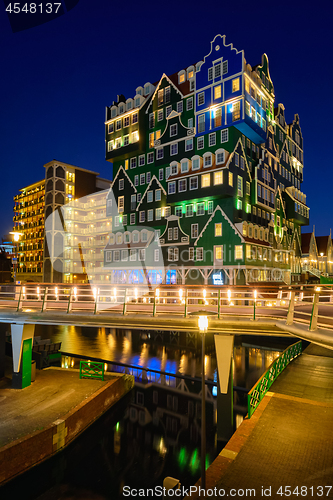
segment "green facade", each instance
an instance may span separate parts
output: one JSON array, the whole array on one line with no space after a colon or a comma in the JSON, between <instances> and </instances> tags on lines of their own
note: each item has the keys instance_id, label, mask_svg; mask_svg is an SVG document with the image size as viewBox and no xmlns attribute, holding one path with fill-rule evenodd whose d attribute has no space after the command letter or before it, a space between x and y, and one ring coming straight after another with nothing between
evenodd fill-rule
<instances>
[{"instance_id":1,"label":"green facade","mask_svg":"<svg viewBox=\"0 0 333 500\"><path fill-rule=\"evenodd\" d=\"M285 282L300 281L300 226L308 224L309 212L301 186L303 179L303 146L298 114L291 124L286 124L283 105L276 106L273 85L269 72L267 55L263 56L261 65L253 67L246 63L243 52L235 54L219 35L213 40L211 52L199 63L168 77L164 73L157 84L138 88L127 109L127 102L123 96L106 111L106 159L113 163L114 181L107 200L107 209L112 225L109 243L106 247L104 265L110 268L111 283L136 283L138 278L131 271L145 258L144 271L152 282L156 276L148 273L161 270L162 260L166 269L173 270L160 278L164 283L201 284L214 284L214 275L221 275L225 284L241 284L256 281ZM220 68L215 64L215 51L221 51ZM160 250L162 259L157 260L157 246ZM134 230L140 235L133 238L131 234ZM136 112L137 117L132 124L132 117Z\"/></svg>"}]
</instances>

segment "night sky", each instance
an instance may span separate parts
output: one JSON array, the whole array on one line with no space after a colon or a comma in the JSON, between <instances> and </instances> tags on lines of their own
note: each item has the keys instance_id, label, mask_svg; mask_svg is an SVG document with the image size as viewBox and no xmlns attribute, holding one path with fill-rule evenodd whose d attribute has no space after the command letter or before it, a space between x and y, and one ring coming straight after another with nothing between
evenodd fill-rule
<instances>
[{"instance_id":1,"label":"night sky","mask_svg":"<svg viewBox=\"0 0 333 500\"><path fill-rule=\"evenodd\" d=\"M333 176L329 117L333 115L331 94L333 78L332 41L332 18L333 10L331 2L282 1L278 2L210 1L199 3L170 0L166 2L145 2L101 0L79 0L78 5L60 17L37 27L13 33L2 2L0 7L1 81L0 157L2 190L0 209L0 237L12 229L13 197L19 189L44 177L44 164L55 159L99 172L104 177L111 179L112 166L104 159L104 130L105 108L122 93L127 97L134 97L135 88L148 82L157 82L163 73L171 74L198 62L210 51L210 42L216 34L225 34L227 44L231 43L239 50L244 49L247 62L253 66L261 61L261 55L266 51L270 64L270 72L275 88L276 102L285 104L287 123L291 122L295 113L299 113L304 141L304 180L302 188L310 208L310 226L302 230L308 232L316 225L316 235L328 234L333 223L332 216Z\"/></svg>"}]
</instances>

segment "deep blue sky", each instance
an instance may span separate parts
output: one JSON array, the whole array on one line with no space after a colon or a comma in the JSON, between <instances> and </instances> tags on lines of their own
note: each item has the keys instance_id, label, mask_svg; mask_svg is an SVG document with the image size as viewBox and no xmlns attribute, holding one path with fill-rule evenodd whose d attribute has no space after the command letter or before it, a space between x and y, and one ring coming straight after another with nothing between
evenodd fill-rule
<instances>
[{"instance_id":1,"label":"deep blue sky","mask_svg":"<svg viewBox=\"0 0 333 500\"><path fill-rule=\"evenodd\" d=\"M217 0L202 2L201 8L195 3L170 0L166 2L145 2L101 0L80 0L77 6L61 17L38 27L13 34L2 3L0 7L1 79L0 158L2 186L0 228L0 236L12 229L13 196L23 187L44 177L43 165L53 158L99 172L104 177L111 178L111 165L104 160L104 126L105 108L122 92L126 97L134 97L134 88L147 82L156 82L163 73L171 74L199 61L209 52L210 42L217 33L226 34L226 41L239 50L244 49L247 62L254 65L260 62L262 53L266 51L270 64L270 73L275 87L276 103L281 102L285 105L287 122L291 122L295 113L299 114L304 140L304 175L303 192L307 193L310 210L310 228L315 224L317 235L328 234L332 223L333 176L329 119L332 114L331 93L333 78L332 43L332 7L328 1L306 2L302 1L256 2L243 1L229 2Z\"/></svg>"}]
</instances>

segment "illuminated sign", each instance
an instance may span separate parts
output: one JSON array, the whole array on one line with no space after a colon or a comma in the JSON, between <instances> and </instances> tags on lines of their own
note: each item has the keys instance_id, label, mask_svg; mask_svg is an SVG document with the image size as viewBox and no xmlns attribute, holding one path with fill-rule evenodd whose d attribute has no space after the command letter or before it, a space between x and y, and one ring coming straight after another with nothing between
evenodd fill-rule
<instances>
[{"instance_id":1,"label":"illuminated sign","mask_svg":"<svg viewBox=\"0 0 333 500\"><path fill-rule=\"evenodd\" d=\"M222 275L222 272L220 272L212 275L213 284L216 285L223 285L224 283Z\"/></svg>"}]
</instances>

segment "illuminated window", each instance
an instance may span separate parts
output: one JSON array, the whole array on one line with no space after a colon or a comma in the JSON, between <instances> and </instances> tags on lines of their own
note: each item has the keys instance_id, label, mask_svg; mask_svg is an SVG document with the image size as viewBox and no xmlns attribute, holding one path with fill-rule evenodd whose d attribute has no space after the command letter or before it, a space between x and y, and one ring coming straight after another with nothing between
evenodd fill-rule
<instances>
[{"instance_id":1,"label":"illuminated window","mask_svg":"<svg viewBox=\"0 0 333 500\"><path fill-rule=\"evenodd\" d=\"M113 149L113 141L109 141L108 144L108 152L112 151Z\"/></svg>"},{"instance_id":2,"label":"illuminated window","mask_svg":"<svg viewBox=\"0 0 333 500\"><path fill-rule=\"evenodd\" d=\"M154 133L150 133L149 136L149 147L152 148L154 147Z\"/></svg>"},{"instance_id":3,"label":"illuminated window","mask_svg":"<svg viewBox=\"0 0 333 500\"><path fill-rule=\"evenodd\" d=\"M193 70L189 72L188 75L188 79L189 79L193 78L194 74Z\"/></svg>"},{"instance_id":4,"label":"illuminated window","mask_svg":"<svg viewBox=\"0 0 333 500\"><path fill-rule=\"evenodd\" d=\"M239 101L233 104L232 115L232 120L235 121L239 120L240 118L240 103Z\"/></svg>"},{"instance_id":5,"label":"illuminated window","mask_svg":"<svg viewBox=\"0 0 333 500\"><path fill-rule=\"evenodd\" d=\"M214 120L214 127L218 127L221 126L222 122L222 109L220 108L216 110L215 109Z\"/></svg>"},{"instance_id":6,"label":"illuminated window","mask_svg":"<svg viewBox=\"0 0 333 500\"><path fill-rule=\"evenodd\" d=\"M219 171L214 173L214 185L218 185L223 183L223 175L222 171Z\"/></svg>"},{"instance_id":7,"label":"illuminated window","mask_svg":"<svg viewBox=\"0 0 333 500\"><path fill-rule=\"evenodd\" d=\"M210 185L210 174L206 174L201 176L201 187L209 187Z\"/></svg>"},{"instance_id":8,"label":"illuminated window","mask_svg":"<svg viewBox=\"0 0 333 500\"><path fill-rule=\"evenodd\" d=\"M250 93L250 87L248 79L246 77L245 82L245 91L248 93Z\"/></svg>"},{"instance_id":9,"label":"illuminated window","mask_svg":"<svg viewBox=\"0 0 333 500\"><path fill-rule=\"evenodd\" d=\"M179 75L179 83L181 83L185 82L185 74L183 73Z\"/></svg>"},{"instance_id":10,"label":"illuminated window","mask_svg":"<svg viewBox=\"0 0 333 500\"><path fill-rule=\"evenodd\" d=\"M216 238L218 236L222 236L222 223L215 223L215 234Z\"/></svg>"},{"instance_id":11,"label":"illuminated window","mask_svg":"<svg viewBox=\"0 0 333 500\"><path fill-rule=\"evenodd\" d=\"M132 134L132 140L133 144L134 142L138 142L139 140L139 135L138 131L134 131Z\"/></svg>"},{"instance_id":12,"label":"illuminated window","mask_svg":"<svg viewBox=\"0 0 333 500\"><path fill-rule=\"evenodd\" d=\"M214 100L222 98L221 97L221 85L217 85L219 86L214 87Z\"/></svg>"},{"instance_id":13,"label":"illuminated window","mask_svg":"<svg viewBox=\"0 0 333 500\"><path fill-rule=\"evenodd\" d=\"M235 260L242 260L243 258L243 246L241 245L235 245Z\"/></svg>"},{"instance_id":14,"label":"illuminated window","mask_svg":"<svg viewBox=\"0 0 333 500\"><path fill-rule=\"evenodd\" d=\"M228 174L228 182L229 186L233 186L233 174L234 173L230 172Z\"/></svg>"},{"instance_id":15,"label":"illuminated window","mask_svg":"<svg viewBox=\"0 0 333 500\"><path fill-rule=\"evenodd\" d=\"M215 253L215 261L223 261L223 247L221 246L216 246L214 247Z\"/></svg>"},{"instance_id":16,"label":"illuminated window","mask_svg":"<svg viewBox=\"0 0 333 500\"><path fill-rule=\"evenodd\" d=\"M246 259L251 260L251 247L250 245L246 245Z\"/></svg>"}]
</instances>

